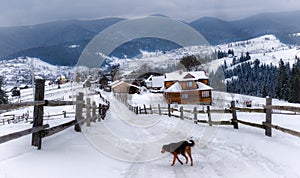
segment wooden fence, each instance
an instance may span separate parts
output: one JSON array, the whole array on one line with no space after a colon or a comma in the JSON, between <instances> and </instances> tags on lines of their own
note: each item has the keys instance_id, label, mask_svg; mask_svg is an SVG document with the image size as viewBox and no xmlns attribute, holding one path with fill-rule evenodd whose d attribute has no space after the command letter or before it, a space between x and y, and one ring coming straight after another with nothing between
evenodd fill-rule
<instances>
[{"instance_id":1,"label":"wooden fence","mask_svg":"<svg viewBox=\"0 0 300 178\"><path fill-rule=\"evenodd\" d=\"M278 130L295 136L300 137L300 132L296 131L276 125L272 124L272 114L292 114L293 113L287 113L276 112L273 110L280 111L287 111L295 113L300 113L300 107L282 106L272 105L272 98L266 98L266 104L261 108L241 108L235 106L235 101L231 101L231 106L229 109L217 110L212 110L209 105L205 107L207 107L206 111L203 109L198 111L197 107L194 107L193 110L186 110L181 106L178 110L177 108L173 108L169 105L163 107L159 104L156 106L145 106L147 105L139 106L133 106L128 103L126 98L121 95L114 94L116 98L127 106L129 110L130 110L137 114L153 114L166 115L180 118L181 119L186 119L194 121L195 124L200 123L205 123L210 125L208 126L219 125L231 125L234 129L238 129L240 124L241 124L265 130L265 135L271 137L272 135L272 129ZM237 113L240 112L265 113L265 121L260 124L252 122L249 122L238 119ZM211 115L213 113L229 113L232 115L232 119L229 121L213 121ZM207 114L207 120L198 119L198 114Z\"/></svg>"},{"instance_id":2,"label":"wooden fence","mask_svg":"<svg viewBox=\"0 0 300 178\"><path fill-rule=\"evenodd\" d=\"M35 101L31 102L26 102L14 104L8 104L0 105L0 110L12 109L16 109L21 107L34 106L33 117L33 124L32 128L23 130L18 132L8 134L0 137L0 143L2 143L18 138L22 137L29 134L32 134L32 146L35 146L41 149L42 143L42 139L46 137L50 136L64 130L72 126L74 126L75 131L81 132L81 125L85 123L89 127L91 124L91 122L101 121L105 116L108 109L109 109L110 103L99 93L100 97L106 104L99 104L97 107L96 102L91 102L90 98L86 98L86 102L83 101L84 97L83 93L79 93L75 102L69 101L56 101L44 100L45 86L45 81L37 78L36 82L35 95ZM43 124L44 116L44 106L51 106L53 107L58 106L64 106L66 105L76 105L75 115L75 119L73 120L51 128L49 124ZM84 108L85 108L86 117L83 117L82 113ZM65 111L62 114L65 118L67 113Z\"/></svg>"}]
</instances>

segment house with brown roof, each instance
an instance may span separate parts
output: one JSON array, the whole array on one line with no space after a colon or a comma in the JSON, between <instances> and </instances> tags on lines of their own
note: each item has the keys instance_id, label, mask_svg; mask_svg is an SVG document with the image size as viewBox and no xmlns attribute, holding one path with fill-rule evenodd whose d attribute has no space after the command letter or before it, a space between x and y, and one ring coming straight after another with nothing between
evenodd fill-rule
<instances>
[{"instance_id":1,"label":"house with brown roof","mask_svg":"<svg viewBox=\"0 0 300 178\"><path fill-rule=\"evenodd\" d=\"M212 90L213 88L209 86L209 79L206 75L204 71L185 72L181 70L170 73L166 73L165 75L164 88L165 88L164 93L164 97L167 103L169 104L173 103L184 104L211 104L212 102Z\"/></svg>"}]
</instances>

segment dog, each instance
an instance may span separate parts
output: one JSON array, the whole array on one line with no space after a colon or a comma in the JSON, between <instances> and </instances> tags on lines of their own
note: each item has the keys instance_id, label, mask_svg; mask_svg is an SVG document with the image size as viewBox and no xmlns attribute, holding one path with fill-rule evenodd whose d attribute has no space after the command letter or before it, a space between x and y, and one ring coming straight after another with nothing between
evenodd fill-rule
<instances>
[{"instance_id":1,"label":"dog","mask_svg":"<svg viewBox=\"0 0 300 178\"><path fill-rule=\"evenodd\" d=\"M181 166L183 164L181 160L178 157L179 153L180 154L184 156L186 160L186 165L188 162L188 158L185 153L187 152L188 156L190 157L191 165L192 167L193 165L193 161L191 151L191 146L192 148L195 144L196 143L192 140L189 140L189 142L187 141L182 141L175 143L171 143L167 145L163 145L161 152L161 153L170 152L172 155L173 153L173 161L171 165L172 166L174 166L176 159L180 162Z\"/></svg>"}]
</instances>

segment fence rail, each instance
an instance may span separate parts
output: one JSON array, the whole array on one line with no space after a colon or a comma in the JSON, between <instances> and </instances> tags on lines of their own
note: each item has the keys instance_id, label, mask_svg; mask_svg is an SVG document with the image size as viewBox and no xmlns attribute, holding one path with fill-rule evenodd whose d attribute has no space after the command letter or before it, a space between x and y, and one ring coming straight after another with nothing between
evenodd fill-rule
<instances>
[{"instance_id":1,"label":"fence rail","mask_svg":"<svg viewBox=\"0 0 300 178\"><path fill-rule=\"evenodd\" d=\"M44 100L45 90L44 80L38 79L37 78L36 82L35 95L35 101L11 104L0 105L0 110L15 109L19 108L24 107L34 106L33 119L33 124L32 128L23 130L18 132L12 133L6 135L0 136L0 143L2 143L25 136L26 135L32 134L32 146L35 146L41 149L42 143L42 139L50 136L60 132L70 127L74 126L75 131L81 132L81 127L85 122L88 127L91 125L91 121L94 122L103 120L111 103L98 93L100 97L106 104L99 104L97 107L96 102L91 101L87 96L86 103L83 99L83 93L79 93L76 101L68 101L48 100ZM60 106L65 106L67 105L76 105L76 109L75 113L75 119L59 125L50 128L49 124L43 125L44 117L51 117L63 115L66 119L67 112L63 110L62 114L57 114L49 116L45 116L43 110L45 106L55 107ZM82 113L85 113L86 117L83 117ZM85 109L85 112L82 110Z\"/></svg>"},{"instance_id":2,"label":"fence rail","mask_svg":"<svg viewBox=\"0 0 300 178\"><path fill-rule=\"evenodd\" d=\"M151 105L147 107L144 104L143 107L139 106L133 106L129 104L124 96L115 94L116 98L123 103L132 111L137 114L150 114L152 113L162 115L166 115L176 117L183 119L193 120L196 124L199 123L209 124L210 126L215 125L231 125L234 129L238 129L240 124L265 130L265 135L271 137L272 135L272 129L278 130L282 132L290 134L295 136L300 137L300 132L296 131L276 125L272 125L272 114L290 114L292 113L280 113L272 111L277 110L283 111L294 112L292 114L296 114L300 111L300 107L282 106L272 105L272 98L266 98L266 104L261 106L264 108L243 108L235 106L235 101L231 101L231 107L228 109L218 109L220 110L211 109L208 105L206 111L202 110L199 110L195 107L193 110L183 109L183 107L177 108L173 108L169 105L166 107L159 104L156 106ZM251 122L249 122L238 119L237 112L260 113L265 113L265 121L260 124ZM211 113L231 113L232 117L231 121L211 121ZM198 120L198 114L207 114L207 120ZM193 115L192 117L186 114ZM177 114L174 113L177 112Z\"/></svg>"}]
</instances>

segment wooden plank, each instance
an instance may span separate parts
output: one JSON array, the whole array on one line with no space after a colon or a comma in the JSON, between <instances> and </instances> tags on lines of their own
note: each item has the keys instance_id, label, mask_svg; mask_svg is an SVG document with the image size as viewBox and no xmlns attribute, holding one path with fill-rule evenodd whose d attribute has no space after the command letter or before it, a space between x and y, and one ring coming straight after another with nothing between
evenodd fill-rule
<instances>
[{"instance_id":1,"label":"wooden plank","mask_svg":"<svg viewBox=\"0 0 300 178\"><path fill-rule=\"evenodd\" d=\"M187 110L183 109L183 112L190 113L194 114L193 113L195 112L192 110Z\"/></svg>"},{"instance_id":2,"label":"wooden plank","mask_svg":"<svg viewBox=\"0 0 300 178\"><path fill-rule=\"evenodd\" d=\"M282 110L294 112L300 112L300 107L285 106L271 105L265 105L264 107L265 109Z\"/></svg>"},{"instance_id":3,"label":"wooden plank","mask_svg":"<svg viewBox=\"0 0 300 178\"><path fill-rule=\"evenodd\" d=\"M238 125L237 118L236 110L232 110L232 123L234 127L234 129L238 129ZM235 101L231 101L231 109L234 108L235 108Z\"/></svg>"},{"instance_id":4,"label":"wooden plank","mask_svg":"<svg viewBox=\"0 0 300 178\"><path fill-rule=\"evenodd\" d=\"M272 135L272 128L267 125L272 125L272 109L268 108L266 108L265 121L266 119L265 123L267 123L263 125L265 125L265 135L269 136L270 138ZM266 98L266 106L268 106L272 105L272 98Z\"/></svg>"},{"instance_id":5,"label":"wooden plank","mask_svg":"<svg viewBox=\"0 0 300 178\"><path fill-rule=\"evenodd\" d=\"M228 121L212 121L211 124L214 125L232 125L232 122ZM197 120L197 123L204 123L208 124L208 121L206 120Z\"/></svg>"},{"instance_id":6,"label":"wooden plank","mask_svg":"<svg viewBox=\"0 0 300 178\"><path fill-rule=\"evenodd\" d=\"M22 107L35 106L44 105L45 103L45 101L31 101L31 102L15 103L10 104L6 104L0 105L0 110L16 109Z\"/></svg>"},{"instance_id":7,"label":"wooden plank","mask_svg":"<svg viewBox=\"0 0 300 178\"><path fill-rule=\"evenodd\" d=\"M50 100L46 100L46 104L45 102L44 106L63 106L70 105L74 105L77 103L73 101L60 101Z\"/></svg>"},{"instance_id":8,"label":"wooden plank","mask_svg":"<svg viewBox=\"0 0 300 178\"><path fill-rule=\"evenodd\" d=\"M237 120L237 122L242 124L254 127L262 129L265 129L265 126L261 124L253 123L240 120Z\"/></svg>"},{"instance_id":9,"label":"wooden plank","mask_svg":"<svg viewBox=\"0 0 300 178\"><path fill-rule=\"evenodd\" d=\"M35 82L35 94L34 99L35 101L39 101L44 100L45 88L45 80L41 79L36 79ZM43 124L43 119L44 107L42 106L34 106L33 119L33 128L35 127L42 126ZM41 150L42 139L41 132L37 132L32 134L32 146L37 146L39 150L40 148Z\"/></svg>"},{"instance_id":10,"label":"wooden plank","mask_svg":"<svg viewBox=\"0 0 300 178\"><path fill-rule=\"evenodd\" d=\"M183 112L183 106L181 106L179 110L180 112L180 119L184 120L182 119L184 119Z\"/></svg>"},{"instance_id":11,"label":"wooden plank","mask_svg":"<svg viewBox=\"0 0 300 178\"><path fill-rule=\"evenodd\" d=\"M208 122L209 126L212 126L211 114L210 110L210 106L207 106Z\"/></svg>"},{"instance_id":12,"label":"wooden plank","mask_svg":"<svg viewBox=\"0 0 300 178\"><path fill-rule=\"evenodd\" d=\"M299 137L300 137L300 132L285 128L282 127L277 125L272 125L265 123L263 123L264 125L275 129L283 132L286 133Z\"/></svg>"},{"instance_id":13,"label":"wooden plank","mask_svg":"<svg viewBox=\"0 0 300 178\"><path fill-rule=\"evenodd\" d=\"M158 110L160 116L162 114L160 104L158 104Z\"/></svg>"},{"instance_id":14,"label":"wooden plank","mask_svg":"<svg viewBox=\"0 0 300 178\"><path fill-rule=\"evenodd\" d=\"M47 100L38 100L36 101L24 102L20 103L16 103L6 104L0 105L0 110L17 109L17 108L33 106L59 106L72 105L76 104L75 102L71 101L63 101Z\"/></svg>"},{"instance_id":15,"label":"wooden plank","mask_svg":"<svg viewBox=\"0 0 300 178\"><path fill-rule=\"evenodd\" d=\"M198 116L197 111L197 107L194 107L193 113L194 115L194 121L198 121L197 120L197 114ZM194 122L196 123L198 122Z\"/></svg>"},{"instance_id":16,"label":"wooden plank","mask_svg":"<svg viewBox=\"0 0 300 178\"><path fill-rule=\"evenodd\" d=\"M171 117L171 108L169 103L168 106L168 116Z\"/></svg>"},{"instance_id":17,"label":"wooden plank","mask_svg":"<svg viewBox=\"0 0 300 178\"><path fill-rule=\"evenodd\" d=\"M145 114L147 114L147 109L145 104L143 105Z\"/></svg>"},{"instance_id":18,"label":"wooden plank","mask_svg":"<svg viewBox=\"0 0 300 178\"><path fill-rule=\"evenodd\" d=\"M235 107L230 109L233 110L244 112L254 112L261 113L265 113L265 109L257 108L245 108Z\"/></svg>"},{"instance_id":19,"label":"wooden plank","mask_svg":"<svg viewBox=\"0 0 300 178\"><path fill-rule=\"evenodd\" d=\"M86 116L87 122L86 123L87 127L90 127L91 126L90 122L91 124L91 99L90 98L86 98Z\"/></svg>"},{"instance_id":20,"label":"wooden plank","mask_svg":"<svg viewBox=\"0 0 300 178\"><path fill-rule=\"evenodd\" d=\"M82 115L83 103L83 93L79 93L78 97L77 95L76 98L76 104L75 115L75 119L77 122L77 125L76 123L74 129L76 132L80 132L81 131L80 124L78 124L82 119Z\"/></svg>"},{"instance_id":21,"label":"wooden plank","mask_svg":"<svg viewBox=\"0 0 300 178\"><path fill-rule=\"evenodd\" d=\"M45 130L43 130L42 135L42 137L47 137L62 131L70 127L75 125L76 123L77 125L77 121L76 120L72 120L72 121L56 126Z\"/></svg>"},{"instance_id":22,"label":"wooden plank","mask_svg":"<svg viewBox=\"0 0 300 178\"><path fill-rule=\"evenodd\" d=\"M222 109L224 110L219 109L221 110L214 109L210 109L210 113L226 113L226 110Z\"/></svg>"},{"instance_id":23,"label":"wooden plank","mask_svg":"<svg viewBox=\"0 0 300 178\"><path fill-rule=\"evenodd\" d=\"M17 132L9 134L2 136L0 136L0 144L8 141L22 137L26 135L32 134L44 130L44 129L49 127L49 124L45 124L45 125L32 128Z\"/></svg>"}]
</instances>

